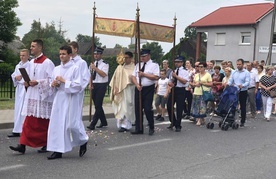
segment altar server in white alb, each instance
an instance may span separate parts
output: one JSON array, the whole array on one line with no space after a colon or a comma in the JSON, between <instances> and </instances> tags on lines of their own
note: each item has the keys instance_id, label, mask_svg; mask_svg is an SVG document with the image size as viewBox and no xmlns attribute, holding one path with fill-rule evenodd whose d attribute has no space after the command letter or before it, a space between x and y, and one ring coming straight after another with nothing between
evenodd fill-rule
<instances>
[{"instance_id":1,"label":"altar server in white alb","mask_svg":"<svg viewBox=\"0 0 276 179\"><path fill-rule=\"evenodd\" d=\"M87 145L88 137L84 128L83 121L79 118L74 117L74 113L79 113L79 111L75 111L75 109L81 109L78 107L79 103L79 93L83 90L82 85L82 76L78 66L76 66L72 60L70 60L72 53L71 47L66 45L61 47L59 53L61 64L54 69L51 80L51 85L52 89L55 94L50 120L48 132L47 150L54 152L48 158L49 160L53 159L62 158L62 154L71 151L74 146L80 146L79 155L81 157L84 155L87 149ZM86 136L82 138L80 136Z\"/></svg>"},{"instance_id":2,"label":"altar server in white alb","mask_svg":"<svg viewBox=\"0 0 276 179\"><path fill-rule=\"evenodd\" d=\"M26 90L24 84L24 80L19 70L19 68L25 68L28 74L30 64L28 60L29 58L29 53L28 49L22 49L20 52L20 59L21 61L16 65L15 70L12 74L11 76L13 81L14 87L16 87L15 95L14 114L14 127L12 133L7 136L10 137L19 137L21 132L22 132L22 127L24 122L25 116L21 115L23 105L24 101L25 93L26 95Z\"/></svg>"}]
</instances>

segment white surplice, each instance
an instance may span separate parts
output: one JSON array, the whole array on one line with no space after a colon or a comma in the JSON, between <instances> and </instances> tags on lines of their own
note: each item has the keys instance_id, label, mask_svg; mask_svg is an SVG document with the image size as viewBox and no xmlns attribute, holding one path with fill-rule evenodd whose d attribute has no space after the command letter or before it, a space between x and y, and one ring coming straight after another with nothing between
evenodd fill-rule
<instances>
[{"instance_id":1,"label":"white surplice","mask_svg":"<svg viewBox=\"0 0 276 179\"><path fill-rule=\"evenodd\" d=\"M29 76L31 80L36 80L39 84L33 87L29 86L26 94L22 111L22 115L29 116L33 116L39 118L49 119L50 118L52 105L53 97L49 94L50 89L50 85L49 81L51 77L53 69L55 67L53 63L50 59L46 58L43 62L44 63L35 63L36 59L32 59L30 62L30 69ZM39 58L44 55L42 54L37 58Z\"/></svg>"},{"instance_id":2,"label":"white surplice","mask_svg":"<svg viewBox=\"0 0 276 179\"><path fill-rule=\"evenodd\" d=\"M22 131L22 127L24 122L25 116L23 115L21 115L22 109L26 92L26 90L24 85L24 81L23 77L20 81L18 81L14 78L19 75L21 75L19 68L25 68L28 74L29 72L29 70L30 62L28 61L24 63L23 64L21 60L17 65L16 64L15 70L12 74L11 77L13 81L14 87L16 87L15 94L14 114L14 127L12 132L15 133L21 133Z\"/></svg>"},{"instance_id":3,"label":"white surplice","mask_svg":"<svg viewBox=\"0 0 276 179\"><path fill-rule=\"evenodd\" d=\"M80 110L79 105L79 94L82 90L82 77L81 72L71 59L70 61L65 64L66 65L61 64L54 69L51 80L52 81L58 76L62 76L66 80L65 84L61 82L60 87L53 88L55 91L55 97L53 102L53 106L49 124L48 133L47 150L57 152L64 153L72 150L73 147L82 145L88 141L88 136L85 131L83 123L80 117L75 117L77 112L79 114L81 113L75 109Z\"/></svg>"},{"instance_id":4,"label":"white surplice","mask_svg":"<svg viewBox=\"0 0 276 179\"><path fill-rule=\"evenodd\" d=\"M133 63L130 63L132 64L122 66L120 65L117 67L112 78L110 82L111 92L111 96L112 104L114 111L115 118L117 119L117 127L120 128L131 129L132 127L132 123L133 123L135 119L134 104L134 91L135 87L132 83L130 79L131 74L132 74L135 67Z\"/></svg>"}]
</instances>

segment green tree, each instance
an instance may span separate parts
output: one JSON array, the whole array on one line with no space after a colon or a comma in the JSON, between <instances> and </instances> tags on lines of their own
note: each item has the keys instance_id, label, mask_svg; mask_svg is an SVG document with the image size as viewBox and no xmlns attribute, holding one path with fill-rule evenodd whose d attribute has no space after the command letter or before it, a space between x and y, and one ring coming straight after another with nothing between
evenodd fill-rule
<instances>
[{"instance_id":1,"label":"green tree","mask_svg":"<svg viewBox=\"0 0 276 179\"><path fill-rule=\"evenodd\" d=\"M184 38L192 40L196 40L197 36L196 28L188 26L187 26L184 31L184 36L185 34ZM204 42L207 38L206 33L202 33L202 39Z\"/></svg>"},{"instance_id":2,"label":"green tree","mask_svg":"<svg viewBox=\"0 0 276 179\"><path fill-rule=\"evenodd\" d=\"M144 48L151 50L151 59L154 60L160 64L161 63L161 59L163 55L163 53L164 53L162 48L161 45L160 46L158 42L152 42L150 43L148 42L141 47Z\"/></svg>"},{"instance_id":3,"label":"green tree","mask_svg":"<svg viewBox=\"0 0 276 179\"><path fill-rule=\"evenodd\" d=\"M34 39L42 39L44 43L44 48L43 53L55 63L56 65L60 63L59 58L58 51L59 47L66 44L67 43L65 39L63 31L60 29L57 31L55 27L55 23L51 22L49 25L47 22L44 28L39 21L34 20L31 26L31 30L26 34L24 36L21 41L27 46L25 47L29 48L31 43Z\"/></svg>"},{"instance_id":4,"label":"green tree","mask_svg":"<svg viewBox=\"0 0 276 179\"><path fill-rule=\"evenodd\" d=\"M76 38L76 41L79 43L91 43L92 41L92 36L86 35L78 34ZM96 46L100 46L101 48L102 44L100 41L100 38L96 36L95 35L94 44L95 42Z\"/></svg>"},{"instance_id":5,"label":"green tree","mask_svg":"<svg viewBox=\"0 0 276 179\"><path fill-rule=\"evenodd\" d=\"M17 27L21 25L22 25L18 17L16 17L16 14L13 9L17 7L18 7L18 1L16 0L0 0L0 40L6 43L10 42L15 39L16 35Z\"/></svg>"},{"instance_id":6,"label":"green tree","mask_svg":"<svg viewBox=\"0 0 276 179\"><path fill-rule=\"evenodd\" d=\"M123 46L118 44L115 44L114 48L123 48Z\"/></svg>"}]
</instances>

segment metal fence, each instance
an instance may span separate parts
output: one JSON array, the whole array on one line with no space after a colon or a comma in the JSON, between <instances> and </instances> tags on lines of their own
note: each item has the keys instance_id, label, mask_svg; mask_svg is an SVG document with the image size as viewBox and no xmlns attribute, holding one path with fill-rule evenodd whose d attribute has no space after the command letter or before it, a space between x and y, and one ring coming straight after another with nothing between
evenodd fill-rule
<instances>
[{"instance_id":1,"label":"metal fence","mask_svg":"<svg viewBox=\"0 0 276 179\"><path fill-rule=\"evenodd\" d=\"M13 99L15 96L15 86L14 88L13 83L11 78L11 74L0 73L0 98L3 99ZM85 96L89 96L90 94L90 92L88 88L86 88L85 91ZM109 96L110 92L110 87L108 86L106 94L106 96Z\"/></svg>"},{"instance_id":2,"label":"metal fence","mask_svg":"<svg viewBox=\"0 0 276 179\"><path fill-rule=\"evenodd\" d=\"M12 99L15 95L15 88L14 88L10 73L0 73L0 98L5 99Z\"/></svg>"}]
</instances>

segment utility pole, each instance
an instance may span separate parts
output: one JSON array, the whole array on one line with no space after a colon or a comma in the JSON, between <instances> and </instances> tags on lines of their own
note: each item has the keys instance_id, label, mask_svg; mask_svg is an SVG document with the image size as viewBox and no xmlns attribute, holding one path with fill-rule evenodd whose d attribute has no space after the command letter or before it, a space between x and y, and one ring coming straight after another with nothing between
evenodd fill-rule
<instances>
[{"instance_id":1,"label":"utility pole","mask_svg":"<svg viewBox=\"0 0 276 179\"><path fill-rule=\"evenodd\" d=\"M274 6L272 16L271 30L270 39L269 50L266 62L266 65L271 65L272 50L273 46L274 29L275 25L275 20L276 8L275 3L276 5L276 0L274 0Z\"/></svg>"}]
</instances>

